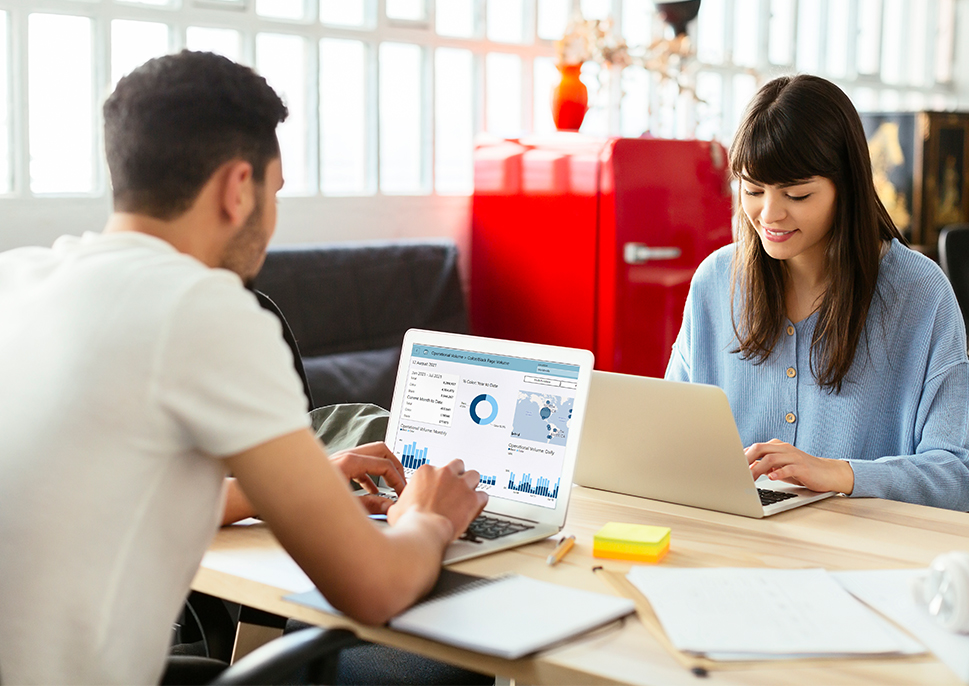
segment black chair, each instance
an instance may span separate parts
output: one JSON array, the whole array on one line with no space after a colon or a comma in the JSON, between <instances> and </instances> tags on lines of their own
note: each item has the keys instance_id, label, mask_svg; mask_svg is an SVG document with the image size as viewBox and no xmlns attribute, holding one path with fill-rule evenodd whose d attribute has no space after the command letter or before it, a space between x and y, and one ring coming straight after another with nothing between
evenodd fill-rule
<instances>
[{"instance_id":1,"label":"black chair","mask_svg":"<svg viewBox=\"0 0 969 686\"><path fill-rule=\"evenodd\" d=\"M969 223L948 225L942 229L939 235L939 255L940 265L951 283L962 312L964 320L969 328Z\"/></svg>"},{"instance_id":2,"label":"black chair","mask_svg":"<svg viewBox=\"0 0 969 686\"><path fill-rule=\"evenodd\" d=\"M334 684L336 680L337 658L340 651L359 642L351 631L343 629L325 630L317 626L281 636L260 647L228 668L211 683L218 686L253 684L285 684L297 671L305 675L308 684Z\"/></svg>"},{"instance_id":3,"label":"black chair","mask_svg":"<svg viewBox=\"0 0 969 686\"><path fill-rule=\"evenodd\" d=\"M308 404L308 411L313 409L314 405L310 385L294 333L279 307L271 298L261 291L252 289L253 293L262 307L276 315L279 319L283 330L283 337L293 355L295 368L301 379Z\"/></svg>"},{"instance_id":4,"label":"black chair","mask_svg":"<svg viewBox=\"0 0 969 686\"><path fill-rule=\"evenodd\" d=\"M289 684L294 683L335 684L337 676L337 658L341 650L359 643L354 633L343 629L327 630L317 627L312 627L271 640L230 666L225 661L199 656L170 656L162 681L162 685L179 686L210 684L222 686L257 684Z\"/></svg>"}]
</instances>

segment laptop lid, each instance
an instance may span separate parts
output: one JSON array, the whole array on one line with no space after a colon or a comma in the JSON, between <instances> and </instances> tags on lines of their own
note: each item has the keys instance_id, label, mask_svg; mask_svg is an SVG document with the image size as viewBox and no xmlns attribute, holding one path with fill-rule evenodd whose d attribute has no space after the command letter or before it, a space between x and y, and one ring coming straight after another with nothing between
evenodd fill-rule
<instances>
[{"instance_id":1,"label":"laptop lid","mask_svg":"<svg viewBox=\"0 0 969 686\"><path fill-rule=\"evenodd\" d=\"M763 479L755 482L750 472L744 450L726 394L717 386L669 381L655 378L596 371L592 376L589 401L575 475L579 485L751 517L762 517L832 495ZM757 488L793 493L794 496L764 508Z\"/></svg>"},{"instance_id":2,"label":"laptop lid","mask_svg":"<svg viewBox=\"0 0 969 686\"><path fill-rule=\"evenodd\" d=\"M412 329L405 334L385 442L401 461L408 475L425 463L441 466L458 457L481 474L480 488L490 494L485 512L553 525L553 533L564 525L594 360L591 351L449 333Z\"/></svg>"}]
</instances>

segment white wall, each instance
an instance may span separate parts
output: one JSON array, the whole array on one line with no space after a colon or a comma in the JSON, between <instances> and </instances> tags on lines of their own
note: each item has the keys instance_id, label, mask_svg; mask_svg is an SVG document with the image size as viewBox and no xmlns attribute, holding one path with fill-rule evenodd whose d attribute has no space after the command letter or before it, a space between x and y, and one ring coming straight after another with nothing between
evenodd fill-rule
<instances>
[{"instance_id":1,"label":"white wall","mask_svg":"<svg viewBox=\"0 0 969 686\"><path fill-rule=\"evenodd\" d=\"M307 198L283 197L279 199L279 221L274 243L281 244L423 237L452 237L460 243L466 239L470 223L470 198L466 196L373 196L338 198ZM0 199L0 250L29 245L48 245L58 236L66 233L79 234L85 231L100 231L110 213L110 200L106 198L57 198L53 199Z\"/></svg>"}]
</instances>

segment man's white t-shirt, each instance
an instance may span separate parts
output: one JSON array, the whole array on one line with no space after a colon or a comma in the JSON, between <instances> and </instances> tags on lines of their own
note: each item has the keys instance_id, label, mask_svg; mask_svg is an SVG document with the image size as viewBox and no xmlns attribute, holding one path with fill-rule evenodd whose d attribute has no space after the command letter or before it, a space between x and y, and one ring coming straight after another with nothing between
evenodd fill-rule
<instances>
[{"instance_id":1,"label":"man's white t-shirt","mask_svg":"<svg viewBox=\"0 0 969 686\"><path fill-rule=\"evenodd\" d=\"M202 556L220 521L225 465L221 459L309 425L302 388L276 318L262 309L234 273L208 267L160 240L138 232L61 238L51 249L23 248L0 255L0 576L0 676L4 683L150 683L160 679L174 622Z\"/></svg>"}]
</instances>

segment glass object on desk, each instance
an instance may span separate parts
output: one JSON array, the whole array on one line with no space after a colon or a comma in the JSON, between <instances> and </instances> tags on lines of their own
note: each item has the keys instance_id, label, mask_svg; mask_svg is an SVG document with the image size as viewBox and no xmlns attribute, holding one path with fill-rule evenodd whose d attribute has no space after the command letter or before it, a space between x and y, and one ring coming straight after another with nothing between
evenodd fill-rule
<instances>
[{"instance_id":1,"label":"glass object on desk","mask_svg":"<svg viewBox=\"0 0 969 686\"><path fill-rule=\"evenodd\" d=\"M367 50L363 42L352 40L323 38L320 43L320 104L319 108L321 149L321 191L328 195L341 195L362 194L369 190L367 167L366 104L366 62Z\"/></svg>"},{"instance_id":2,"label":"glass object on desk","mask_svg":"<svg viewBox=\"0 0 969 686\"><path fill-rule=\"evenodd\" d=\"M470 194L473 189L473 171L472 160L474 131L473 126L473 56L469 50L446 48L438 48L435 52L435 191L440 194Z\"/></svg>"},{"instance_id":3,"label":"glass object on desk","mask_svg":"<svg viewBox=\"0 0 969 686\"><path fill-rule=\"evenodd\" d=\"M422 157L423 146L422 123L423 50L419 45L383 42L379 49L380 92L379 109L380 161L379 179L381 191L386 193L415 194L426 192L424 185Z\"/></svg>"},{"instance_id":4,"label":"glass object on desk","mask_svg":"<svg viewBox=\"0 0 969 686\"><path fill-rule=\"evenodd\" d=\"M111 25L111 74L112 88L125 75L148 60L167 53L169 48L169 28L165 23L123 20L112 20Z\"/></svg>"},{"instance_id":5,"label":"glass object on desk","mask_svg":"<svg viewBox=\"0 0 969 686\"><path fill-rule=\"evenodd\" d=\"M88 193L94 190L94 155L92 33L92 20L86 17L33 13L28 15L28 104L30 189L35 193Z\"/></svg>"},{"instance_id":6,"label":"glass object on desk","mask_svg":"<svg viewBox=\"0 0 969 686\"><path fill-rule=\"evenodd\" d=\"M232 29L191 26L186 29L186 47L191 50L200 51L207 51L222 55L236 62L241 62L241 34L236 30Z\"/></svg>"},{"instance_id":7,"label":"glass object on desk","mask_svg":"<svg viewBox=\"0 0 969 686\"><path fill-rule=\"evenodd\" d=\"M301 36L269 33L259 33L256 37L256 69L278 93L288 108L289 116L276 130L282 156L285 184L280 194L285 195L305 194L309 189L306 98L305 77L305 42Z\"/></svg>"}]
</instances>

